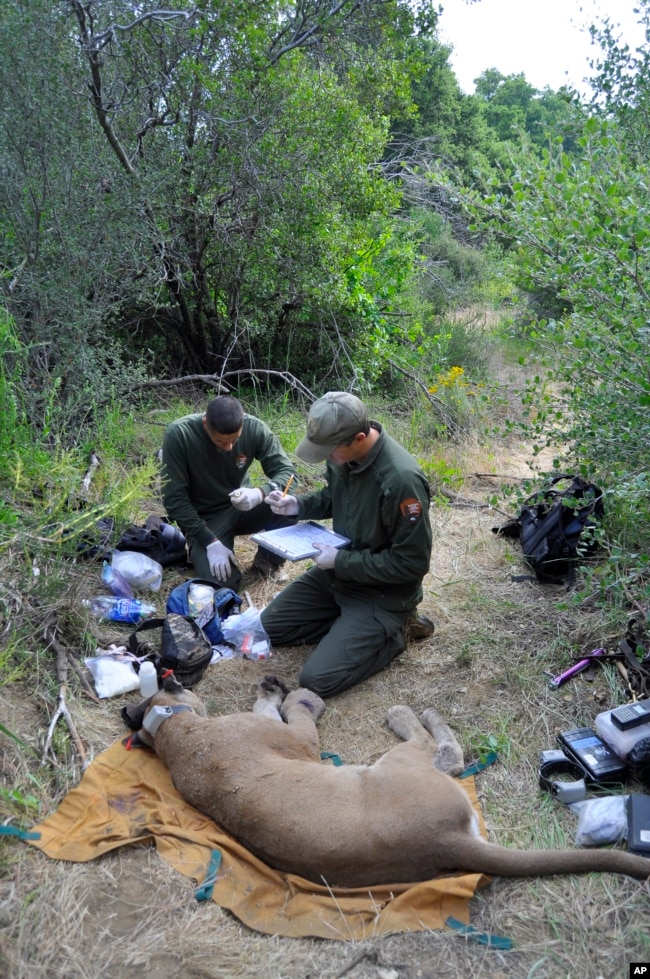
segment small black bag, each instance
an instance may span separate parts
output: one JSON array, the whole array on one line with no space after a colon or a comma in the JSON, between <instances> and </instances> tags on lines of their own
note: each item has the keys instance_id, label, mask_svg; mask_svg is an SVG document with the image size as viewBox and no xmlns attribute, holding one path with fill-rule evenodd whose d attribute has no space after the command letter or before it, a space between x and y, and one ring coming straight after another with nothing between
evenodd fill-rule
<instances>
[{"instance_id":1,"label":"small black bag","mask_svg":"<svg viewBox=\"0 0 650 979\"><path fill-rule=\"evenodd\" d=\"M598 543L589 535L581 541L581 536L586 529L595 527L604 514L601 489L581 476L561 474L554 477L548 487L533 494L525 501L517 517L502 526L491 528L495 534L520 539L525 559L540 582L551 583L573 582L575 578L575 566L579 559L594 552ZM569 479L569 485L564 489L558 488L557 483Z\"/></svg>"},{"instance_id":2,"label":"small black bag","mask_svg":"<svg viewBox=\"0 0 650 979\"><path fill-rule=\"evenodd\" d=\"M209 640L194 620L186 616L172 613L163 618L149 619L140 624L130 636L128 642L128 649L139 658L146 657L153 662L160 680L165 672L171 670L184 687L190 688L199 682L212 658L212 648Z\"/></svg>"},{"instance_id":3,"label":"small black bag","mask_svg":"<svg viewBox=\"0 0 650 979\"><path fill-rule=\"evenodd\" d=\"M115 546L117 550L134 552L144 554L156 561L164 568L175 565L187 565L187 557L185 539L178 531L172 538L165 537L159 527L130 525L124 532Z\"/></svg>"}]
</instances>

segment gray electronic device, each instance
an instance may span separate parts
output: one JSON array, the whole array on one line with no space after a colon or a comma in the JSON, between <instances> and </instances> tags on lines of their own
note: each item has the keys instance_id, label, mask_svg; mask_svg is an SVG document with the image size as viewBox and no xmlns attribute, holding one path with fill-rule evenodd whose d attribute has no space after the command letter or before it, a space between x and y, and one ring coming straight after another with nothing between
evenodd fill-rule
<instances>
[{"instance_id":1,"label":"gray electronic device","mask_svg":"<svg viewBox=\"0 0 650 979\"><path fill-rule=\"evenodd\" d=\"M643 724L650 724L650 699L646 699L624 705L611 711L610 716L613 724L620 730L627 730Z\"/></svg>"}]
</instances>

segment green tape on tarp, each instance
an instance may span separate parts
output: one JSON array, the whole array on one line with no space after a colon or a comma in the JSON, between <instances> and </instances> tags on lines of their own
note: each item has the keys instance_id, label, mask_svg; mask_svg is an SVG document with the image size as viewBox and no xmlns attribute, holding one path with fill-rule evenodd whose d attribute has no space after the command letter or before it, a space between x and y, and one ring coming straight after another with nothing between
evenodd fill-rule
<instances>
[{"instance_id":1,"label":"green tape on tarp","mask_svg":"<svg viewBox=\"0 0 650 979\"><path fill-rule=\"evenodd\" d=\"M458 920L450 916L445 921L446 925L465 937L480 944L501 950L510 950L513 944L511 940L503 937L495 936L480 932L476 929L469 925L464 924Z\"/></svg>"},{"instance_id":2,"label":"green tape on tarp","mask_svg":"<svg viewBox=\"0 0 650 979\"><path fill-rule=\"evenodd\" d=\"M14 836L22 840L36 840L41 838L40 832L31 832L19 829L15 827L3 825L4 826L0 826L0 835Z\"/></svg>"},{"instance_id":3,"label":"green tape on tarp","mask_svg":"<svg viewBox=\"0 0 650 979\"><path fill-rule=\"evenodd\" d=\"M464 778L478 773L494 763L498 759L498 755L496 751L491 751L486 754L483 760L475 763L467 767L457 778Z\"/></svg>"},{"instance_id":4,"label":"green tape on tarp","mask_svg":"<svg viewBox=\"0 0 650 979\"><path fill-rule=\"evenodd\" d=\"M211 899L217 878L222 856L220 850L214 849L208 866L204 880L195 891L195 899L200 902Z\"/></svg>"}]
</instances>

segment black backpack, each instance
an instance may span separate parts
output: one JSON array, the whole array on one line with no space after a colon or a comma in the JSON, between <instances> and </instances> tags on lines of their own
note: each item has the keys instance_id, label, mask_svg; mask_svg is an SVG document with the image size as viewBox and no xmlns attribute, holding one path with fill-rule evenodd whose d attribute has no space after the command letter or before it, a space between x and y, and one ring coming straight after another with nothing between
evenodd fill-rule
<instances>
[{"instance_id":1,"label":"black backpack","mask_svg":"<svg viewBox=\"0 0 650 979\"><path fill-rule=\"evenodd\" d=\"M597 543L589 533L581 540L584 531L595 527L604 514L601 488L577 475L560 474L554 477L548 486L536 492L526 499L516 518L501 526L492 528L493 533L520 540L525 559L541 583L572 583L575 579L575 566L578 560L593 553L597 548ZM561 489L557 484L567 481L568 485Z\"/></svg>"}]
</instances>

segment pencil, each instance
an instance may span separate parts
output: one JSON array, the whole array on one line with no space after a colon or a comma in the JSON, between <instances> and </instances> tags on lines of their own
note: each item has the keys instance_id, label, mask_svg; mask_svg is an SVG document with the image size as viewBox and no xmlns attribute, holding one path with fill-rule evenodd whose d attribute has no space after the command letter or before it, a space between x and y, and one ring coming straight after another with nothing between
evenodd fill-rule
<instances>
[{"instance_id":1,"label":"pencil","mask_svg":"<svg viewBox=\"0 0 650 979\"><path fill-rule=\"evenodd\" d=\"M286 497L289 489L291 485L294 478L294 474L291 474L287 483L282 493L282 498Z\"/></svg>"}]
</instances>

